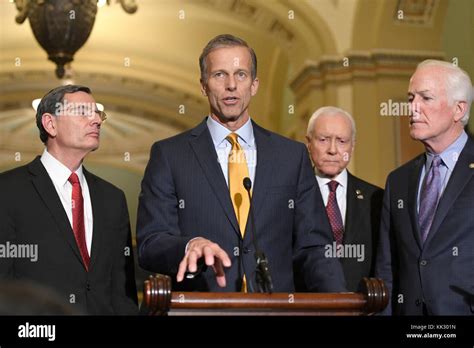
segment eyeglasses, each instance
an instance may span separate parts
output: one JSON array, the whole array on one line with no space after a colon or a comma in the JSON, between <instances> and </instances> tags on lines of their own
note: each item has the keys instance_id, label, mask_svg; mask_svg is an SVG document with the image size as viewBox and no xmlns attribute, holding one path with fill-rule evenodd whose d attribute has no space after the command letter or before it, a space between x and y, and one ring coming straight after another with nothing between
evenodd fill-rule
<instances>
[{"instance_id":1,"label":"eyeglasses","mask_svg":"<svg viewBox=\"0 0 474 348\"><path fill-rule=\"evenodd\" d=\"M100 118L102 122L105 122L107 118L107 114L103 111L101 111L97 110L97 111L94 112L97 113L98 113Z\"/></svg>"},{"instance_id":2,"label":"eyeglasses","mask_svg":"<svg viewBox=\"0 0 474 348\"><path fill-rule=\"evenodd\" d=\"M96 110L90 110L92 109L78 107L78 108L68 110L67 113L61 114L56 114L58 115L77 116L85 118L94 118L97 114L103 123L106 121L107 117L106 113L104 111Z\"/></svg>"}]
</instances>

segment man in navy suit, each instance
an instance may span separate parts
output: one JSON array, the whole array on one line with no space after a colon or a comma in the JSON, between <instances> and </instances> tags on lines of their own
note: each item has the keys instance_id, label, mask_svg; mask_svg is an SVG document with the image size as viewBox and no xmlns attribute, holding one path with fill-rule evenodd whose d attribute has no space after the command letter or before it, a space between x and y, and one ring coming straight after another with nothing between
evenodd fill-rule
<instances>
[{"instance_id":1,"label":"man in navy suit","mask_svg":"<svg viewBox=\"0 0 474 348\"><path fill-rule=\"evenodd\" d=\"M472 100L472 84L470 78L462 69L445 62L429 60L419 64L409 83L408 96L411 104L410 133L412 138L425 144L426 152L392 172L387 179L383 205L380 242L375 275L384 279L391 292L392 302L385 312L406 315L474 315L474 141L463 130L469 119L469 112Z\"/></svg>"},{"instance_id":2,"label":"man in navy suit","mask_svg":"<svg viewBox=\"0 0 474 348\"><path fill-rule=\"evenodd\" d=\"M348 290L356 292L363 277L373 277L375 265L375 251L378 239L383 190L351 174L347 169L354 149L356 129L353 117L345 110L331 106L324 106L315 111L309 120L306 138L308 150L314 163L316 177L324 202L333 233L333 246L326 251L338 258L342 266Z\"/></svg>"},{"instance_id":3,"label":"man in navy suit","mask_svg":"<svg viewBox=\"0 0 474 348\"><path fill-rule=\"evenodd\" d=\"M264 129L250 119L248 108L251 98L257 93L258 85L256 55L246 42L231 35L219 35L210 41L202 52L200 59L202 93L209 99L210 115L195 128L171 138L153 144L143 181L138 210L137 235L140 265L147 270L167 274L176 277L175 288L204 291L258 291L255 252L257 248L266 255L275 292L294 292L293 266L303 270L306 284L310 290L330 292L345 291L342 269L336 259L324 258L324 247L332 242L330 230L305 146ZM247 176L254 185L250 186L254 225L249 206L250 200L241 180Z\"/></svg>"}]
</instances>

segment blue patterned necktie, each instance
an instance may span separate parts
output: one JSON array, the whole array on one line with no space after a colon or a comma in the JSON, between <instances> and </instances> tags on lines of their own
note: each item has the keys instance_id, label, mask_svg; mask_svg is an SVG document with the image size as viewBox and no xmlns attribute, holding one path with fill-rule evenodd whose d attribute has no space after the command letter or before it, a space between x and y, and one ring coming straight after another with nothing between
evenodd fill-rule
<instances>
[{"instance_id":1,"label":"blue patterned necktie","mask_svg":"<svg viewBox=\"0 0 474 348\"><path fill-rule=\"evenodd\" d=\"M337 245L342 244L343 238L343 234L344 230L342 216L337 202L336 195L336 191L339 183L333 180L328 183L329 191L330 191L326 208L326 211L329 219L333 234L334 239Z\"/></svg>"},{"instance_id":2,"label":"blue patterned necktie","mask_svg":"<svg viewBox=\"0 0 474 348\"><path fill-rule=\"evenodd\" d=\"M436 210L440 194L441 181L440 174L440 166L442 163L442 159L437 155L434 157L430 168L426 175L422 189L420 194L419 223L422 241L423 243L425 242L431 227Z\"/></svg>"}]
</instances>

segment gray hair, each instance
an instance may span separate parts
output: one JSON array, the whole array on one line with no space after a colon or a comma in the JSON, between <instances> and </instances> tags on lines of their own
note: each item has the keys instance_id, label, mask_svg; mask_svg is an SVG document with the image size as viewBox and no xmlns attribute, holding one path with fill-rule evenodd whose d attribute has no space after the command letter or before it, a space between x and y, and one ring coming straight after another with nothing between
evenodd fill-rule
<instances>
[{"instance_id":1,"label":"gray hair","mask_svg":"<svg viewBox=\"0 0 474 348\"><path fill-rule=\"evenodd\" d=\"M306 132L307 137L311 137L314 129L314 124L317 118L323 115L342 115L346 117L350 121L351 125L352 141L355 141L356 131L355 121L350 113L340 108L332 106L325 106L319 108L313 113L308 122L307 133Z\"/></svg>"},{"instance_id":2,"label":"gray hair","mask_svg":"<svg viewBox=\"0 0 474 348\"><path fill-rule=\"evenodd\" d=\"M451 63L443 61L428 59L430 60L425 60L419 63L416 70L427 67L435 67L442 68L446 71L445 84L447 96L448 99L451 104L457 101L463 101L467 103L467 108L465 113L461 120L463 125L467 125L470 115L470 109L474 93L471 80L467 72Z\"/></svg>"},{"instance_id":3,"label":"gray hair","mask_svg":"<svg viewBox=\"0 0 474 348\"><path fill-rule=\"evenodd\" d=\"M39 135L42 142L46 144L48 140L48 134L44 128L42 122L42 118L43 114L48 113L55 115L57 107L57 103L62 103L64 98L65 94L75 93L81 91L91 95L91 89L85 86L75 85L66 85L57 87L48 92L41 100L37 108L36 116L36 120L37 126L39 130Z\"/></svg>"}]
</instances>

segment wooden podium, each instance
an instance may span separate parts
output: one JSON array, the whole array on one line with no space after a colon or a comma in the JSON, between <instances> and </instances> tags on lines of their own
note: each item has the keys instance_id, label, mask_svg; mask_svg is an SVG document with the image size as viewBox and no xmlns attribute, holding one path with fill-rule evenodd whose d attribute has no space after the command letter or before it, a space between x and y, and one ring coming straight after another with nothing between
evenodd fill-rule
<instances>
[{"instance_id":1,"label":"wooden podium","mask_svg":"<svg viewBox=\"0 0 474 348\"><path fill-rule=\"evenodd\" d=\"M285 316L291 315L310 316L324 315L331 316L351 316L372 315L383 310L388 305L388 291L382 280L374 278L363 278L361 282L361 293L275 293L271 294L253 293L203 292L171 292L171 279L167 276L158 274L150 277L144 283L144 298L141 312L150 315L188 316L198 316L205 315L210 316L247 315L268 316L272 315Z\"/></svg>"}]
</instances>

